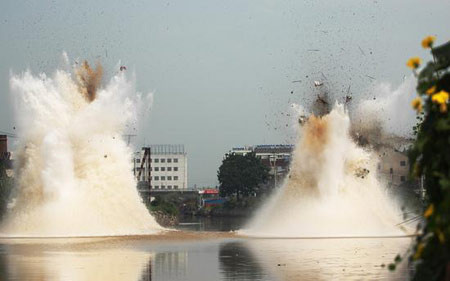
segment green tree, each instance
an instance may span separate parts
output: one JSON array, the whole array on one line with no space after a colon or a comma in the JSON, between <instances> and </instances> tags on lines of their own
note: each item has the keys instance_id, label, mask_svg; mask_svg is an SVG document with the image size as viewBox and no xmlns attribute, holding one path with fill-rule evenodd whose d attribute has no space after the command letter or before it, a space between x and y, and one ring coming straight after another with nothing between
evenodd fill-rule
<instances>
[{"instance_id":1,"label":"green tree","mask_svg":"<svg viewBox=\"0 0 450 281\"><path fill-rule=\"evenodd\" d=\"M429 36L422 41L423 48L430 48L433 58L417 75L416 70L421 62L420 58L416 57L409 60L407 65L412 68L418 79L418 84L417 88L418 96L411 104L418 112L424 115L417 127L417 138L410 152L411 172L414 177L423 177L427 198L424 214L424 223L418 226L419 234L411 250L410 260L414 261L416 268L413 280L449 280L450 276L450 114L448 108L450 85L450 42L438 47L433 48L434 37ZM400 262L401 258L397 256L396 263ZM395 268L395 264L391 264L390 269Z\"/></svg>"},{"instance_id":2,"label":"green tree","mask_svg":"<svg viewBox=\"0 0 450 281\"><path fill-rule=\"evenodd\" d=\"M247 196L257 191L259 185L267 181L269 174L269 168L263 165L260 159L256 157L254 153L247 153L245 156L231 153L226 155L226 156L218 170L218 176L220 195L223 196L229 196L236 195L238 201L241 196Z\"/></svg>"}]
</instances>

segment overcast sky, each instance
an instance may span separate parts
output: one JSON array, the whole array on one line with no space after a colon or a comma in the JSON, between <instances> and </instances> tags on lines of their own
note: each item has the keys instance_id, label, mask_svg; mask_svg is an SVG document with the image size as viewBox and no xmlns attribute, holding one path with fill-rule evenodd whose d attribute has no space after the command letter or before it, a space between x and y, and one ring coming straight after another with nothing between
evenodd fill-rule
<instances>
[{"instance_id":1,"label":"overcast sky","mask_svg":"<svg viewBox=\"0 0 450 281\"><path fill-rule=\"evenodd\" d=\"M9 94L9 71L19 72L29 68L34 72L53 72L58 65L61 52L66 51L70 57L91 60L101 60L109 77L119 61L136 72L138 91L155 93L153 109L142 130L135 132L134 146L140 147L144 144L184 144L188 154L189 186L216 185L216 172L224 154L233 147L256 144L293 143L294 129L287 113L291 102L303 104L312 98L314 80L326 80L330 89L338 95L346 92L349 86L356 100L361 97L378 83L385 82L398 86L409 72L404 63L410 56L418 55L426 58L426 51L421 48L420 41L426 35L436 35L440 44L450 39L450 1L438 0L325 0L289 1L262 0L122 1L83 1L3 0L0 5L0 130L13 132L14 123Z\"/></svg>"}]
</instances>

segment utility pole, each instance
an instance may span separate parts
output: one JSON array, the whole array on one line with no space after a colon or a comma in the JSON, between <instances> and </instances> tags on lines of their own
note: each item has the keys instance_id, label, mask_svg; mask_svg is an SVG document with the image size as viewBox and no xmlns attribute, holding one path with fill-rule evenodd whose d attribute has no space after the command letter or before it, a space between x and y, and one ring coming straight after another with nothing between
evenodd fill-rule
<instances>
[{"instance_id":1,"label":"utility pole","mask_svg":"<svg viewBox=\"0 0 450 281\"><path fill-rule=\"evenodd\" d=\"M131 138L137 136L133 134L125 134L122 136L127 138L127 146L131 145L130 144Z\"/></svg>"}]
</instances>

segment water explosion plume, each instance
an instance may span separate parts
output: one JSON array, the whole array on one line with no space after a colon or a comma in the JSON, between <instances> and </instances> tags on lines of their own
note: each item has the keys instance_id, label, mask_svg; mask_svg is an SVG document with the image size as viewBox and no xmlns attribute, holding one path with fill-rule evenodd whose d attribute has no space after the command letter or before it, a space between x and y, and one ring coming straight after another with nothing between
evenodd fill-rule
<instances>
[{"instance_id":1,"label":"water explosion plume","mask_svg":"<svg viewBox=\"0 0 450 281\"><path fill-rule=\"evenodd\" d=\"M349 116L342 105L337 105L330 113L322 117L311 116L302 127L299 140L295 150L288 177L280 190L257 215L255 219L241 232L248 235L284 237L325 237L402 235L406 233L396 225L401 222L401 214L394 203L388 198L376 176L377 159L375 155L357 146L349 135L350 125Z\"/></svg>"},{"instance_id":2,"label":"water explosion plume","mask_svg":"<svg viewBox=\"0 0 450 281\"><path fill-rule=\"evenodd\" d=\"M136 182L132 172L131 151L121 137L127 123L135 121L138 104L143 97L135 92L133 83L129 81L123 72L113 76L104 88L99 88L102 70L100 65L93 71L86 62L72 73L58 69L51 78L43 74L34 77L29 71L19 75L13 75L10 80L11 89L16 102L17 126L20 139L15 153L16 193L1 228L2 235L19 236L79 236L145 234L154 233L162 229L146 209L136 189Z\"/></svg>"}]
</instances>

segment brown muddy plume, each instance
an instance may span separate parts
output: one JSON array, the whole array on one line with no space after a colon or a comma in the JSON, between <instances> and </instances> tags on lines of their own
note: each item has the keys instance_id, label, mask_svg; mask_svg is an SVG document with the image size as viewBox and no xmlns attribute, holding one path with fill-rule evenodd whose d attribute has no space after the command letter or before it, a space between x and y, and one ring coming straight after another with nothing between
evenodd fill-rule
<instances>
[{"instance_id":1,"label":"brown muddy plume","mask_svg":"<svg viewBox=\"0 0 450 281\"><path fill-rule=\"evenodd\" d=\"M291 163L289 179L285 185L285 192L286 200L289 201L289 198L308 197L315 197L319 196L318 184L319 176L318 170L324 163L325 159L323 154L325 148L330 141L329 118L326 116L319 116L319 118L312 114L303 126L301 142L296 148L294 153L296 156Z\"/></svg>"},{"instance_id":2,"label":"brown muddy plume","mask_svg":"<svg viewBox=\"0 0 450 281\"><path fill-rule=\"evenodd\" d=\"M240 232L246 235L268 237L343 237L404 235L404 231L397 226L401 221L400 209L390 199L384 191L384 187L378 180L376 172L378 162L375 154L358 146L352 139L350 135L350 119L343 105L338 104L330 113L319 117L313 115L305 121L300 129L298 141L294 151L289 173L282 186L258 213L246 228Z\"/></svg>"},{"instance_id":3,"label":"brown muddy plume","mask_svg":"<svg viewBox=\"0 0 450 281\"><path fill-rule=\"evenodd\" d=\"M96 93L97 89L101 82L103 73L103 68L99 62L94 70L86 60L81 64L81 66L77 68L76 72L76 76L80 93L85 97L87 101L92 102L96 97Z\"/></svg>"}]
</instances>

